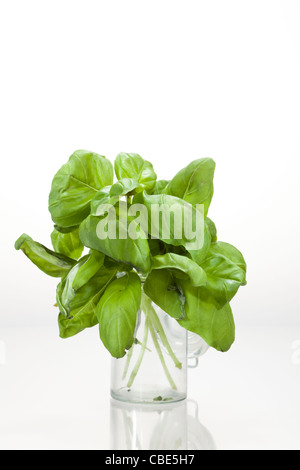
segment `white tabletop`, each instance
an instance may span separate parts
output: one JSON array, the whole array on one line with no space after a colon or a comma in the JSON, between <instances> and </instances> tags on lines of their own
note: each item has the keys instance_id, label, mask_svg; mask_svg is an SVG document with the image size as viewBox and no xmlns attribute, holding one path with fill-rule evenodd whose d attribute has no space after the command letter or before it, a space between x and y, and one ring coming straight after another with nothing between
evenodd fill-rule
<instances>
[{"instance_id":1,"label":"white tabletop","mask_svg":"<svg viewBox=\"0 0 300 470\"><path fill-rule=\"evenodd\" d=\"M300 449L300 355L299 351L300 327L245 327L237 329L237 340L231 351L225 354L210 350L202 357L198 368L189 370L189 397L187 402L167 407L163 413L147 408L147 417L144 410L125 407L110 400L110 357L98 340L97 328L67 340L59 339L56 328L2 328L0 334L0 449L115 449L122 444L131 448L145 448L150 445L154 448L161 449L172 444L164 439L169 426L183 428L181 439L187 439L188 448L209 449ZM132 442L132 426L141 439ZM153 438L146 437L144 425Z\"/></svg>"}]
</instances>

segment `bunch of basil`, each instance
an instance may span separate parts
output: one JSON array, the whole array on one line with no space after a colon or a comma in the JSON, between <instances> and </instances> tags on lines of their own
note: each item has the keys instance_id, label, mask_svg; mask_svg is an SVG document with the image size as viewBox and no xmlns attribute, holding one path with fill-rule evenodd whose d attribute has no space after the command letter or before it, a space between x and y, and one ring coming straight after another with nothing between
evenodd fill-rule
<instances>
[{"instance_id":1,"label":"bunch of basil","mask_svg":"<svg viewBox=\"0 0 300 470\"><path fill-rule=\"evenodd\" d=\"M61 278L57 288L57 303L60 312L58 318L60 337L66 338L99 324L101 340L113 357L122 357L135 341L134 334L142 296L145 295L188 330L199 335L212 347L220 351L227 351L235 340L235 327L230 302L241 286L246 284L246 263L241 253L232 245L217 241L216 226L207 216L213 193L214 161L208 158L195 160L182 170L170 181L158 180L152 164L137 154L120 154L115 158L114 169L118 181L113 183L114 173L112 163L103 156L87 151L80 150L75 152L54 177L49 198L49 209L55 226L51 236L54 252L24 234L17 241L15 247L21 250L37 267L50 276ZM160 231L157 238L151 238L151 224L149 224L150 236L131 238L102 239L97 236L97 227L104 215L99 215L99 204L116 204L125 196L129 205L135 201L142 202L150 213L152 204L163 204L171 206L175 203L189 205L192 211L198 203L203 205L205 218L203 247L198 250L188 250L188 240L175 238L171 233L166 240ZM124 218L117 212L117 226L135 222L131 217ZM82 256L85 246L89 249L88 254Z\"/></svg>"}]
</instances>

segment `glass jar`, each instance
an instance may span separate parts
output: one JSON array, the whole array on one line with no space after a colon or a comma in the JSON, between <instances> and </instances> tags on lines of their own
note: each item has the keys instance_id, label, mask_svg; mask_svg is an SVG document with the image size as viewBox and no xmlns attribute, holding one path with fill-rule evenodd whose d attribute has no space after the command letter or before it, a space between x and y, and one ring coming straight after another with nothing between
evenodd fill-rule
<instances>
[{"instance_id":1,"label":"glass jar","mask_svg":"<svg viewBox=\"0 0 300 470\"><path fill-rule=\"evenodd\" d=\"M187 395L187 331L178 324L179 323L157 306L143 293L141 306L136 327L134 344L122 359L112 359L111 384L111 394L113 398L127 402L142 403L160 403L173 402L185 399Z\"/></svg>"},{"instance_id":2,"label":"glass jar","mask_svg":"<svg viewBox=\"0 0 300 470\"><path fill-rule=\"evenodd\" d=\"M113 398L127 402L156 404L184 400L187 396L187 366L196 367L198 363L198 357L207 352L208 346L202 338L180 326L178 322L151 301L149 297L143 292L142 296L141 309L138 314L138 319L135 331L133 346L128 350L126 355L120 359L112 359L111 382L111 394Z\"/></svg>"}]
</instances>

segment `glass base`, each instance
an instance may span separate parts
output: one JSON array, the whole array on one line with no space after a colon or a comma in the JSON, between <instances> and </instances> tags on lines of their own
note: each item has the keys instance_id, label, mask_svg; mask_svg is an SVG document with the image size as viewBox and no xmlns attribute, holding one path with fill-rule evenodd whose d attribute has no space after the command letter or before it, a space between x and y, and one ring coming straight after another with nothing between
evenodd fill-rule
<instances>
[{"instance_id":1,"label":"glass base","mask_svg":"<svg viewBox=\"0 0 300 470\"><path fill-rule=\"evenodd\" d=\"M129 403L146 404L162 404L178 402L187 399L187 394L177 392L171 389L162 389L158 387L154 387L150 388L147 384L147 388L141 385L132 389L125 387L118 390L111 390L111 394L112 398L120 401Z\"/></svg>"}]
</instances>

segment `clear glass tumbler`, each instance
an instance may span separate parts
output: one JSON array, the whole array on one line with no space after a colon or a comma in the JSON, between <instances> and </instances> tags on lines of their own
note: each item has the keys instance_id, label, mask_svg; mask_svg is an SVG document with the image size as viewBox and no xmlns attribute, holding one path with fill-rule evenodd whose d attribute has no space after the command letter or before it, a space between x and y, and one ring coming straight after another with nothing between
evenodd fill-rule
<instances>
[{"instance_id":1,"label":"clear glass tumbler","mask_svg":"<svg viewBox=\"0 0 300 470\"><path fill-rule=\"evenodd\" d=\"M179 401L185 399L187 395L187 352L188 348L187 331L178 324L178 322L153 303L144 293L136 327L134 344L122 359L112 359L111 382L111 394L113 398L127 402L140 403L150 403L154 404Z\"/></svg>"}]
</instances>

